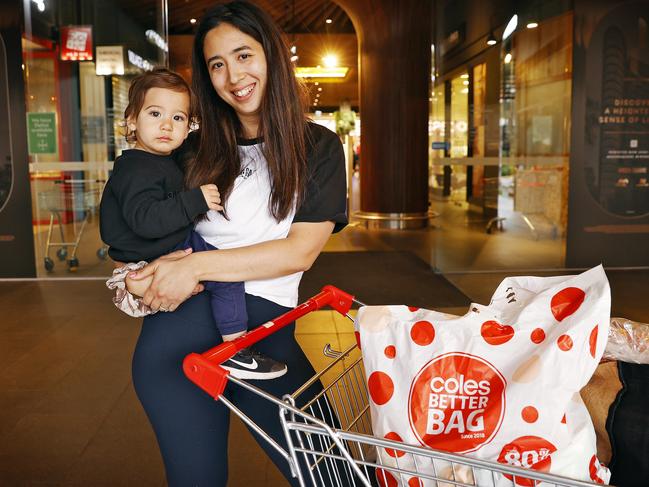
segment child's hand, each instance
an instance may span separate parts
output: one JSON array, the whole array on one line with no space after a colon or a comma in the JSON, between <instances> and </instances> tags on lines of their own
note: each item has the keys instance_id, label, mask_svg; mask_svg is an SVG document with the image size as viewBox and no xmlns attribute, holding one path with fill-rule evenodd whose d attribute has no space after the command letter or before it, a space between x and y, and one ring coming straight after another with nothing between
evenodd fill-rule
<instances>
[{"instance_id":1,"label":"child's hand","mask_svg":"<svg viewBox=\"0 0 649 487\"><path fill-rule=\"evenodd\" d=\"M137 297L142 297L151 284L153 280L152 276L142 280L135 280L127 275L125 279L126 288L131 294Z\"/></svg>"},{"instance_id":2,"label":"child's hand","mask_svg":"<svg viewBox=\"0 0 649 487\"><path fill-rule=\"evenodd\" d=\"M200 187L206 202L210 210L221 211L223 210L223 206L220 205L221 201L220 194L216 185L214 184L207 184Z\"/></svg>"}]
</instances>

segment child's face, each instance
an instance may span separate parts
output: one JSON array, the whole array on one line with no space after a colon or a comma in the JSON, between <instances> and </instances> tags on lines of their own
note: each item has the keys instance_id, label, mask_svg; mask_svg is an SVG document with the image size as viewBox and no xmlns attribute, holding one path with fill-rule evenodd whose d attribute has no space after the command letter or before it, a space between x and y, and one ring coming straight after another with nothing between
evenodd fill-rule
<instances>
[{"instance_id":1,"label":"child's face","mask_svg":"<svg viewBox=\"0 0 649 487\"><path fill-rule=\"evenodd\" d=\"M128 128L135 133L137 139L135 148L159 155L169 155L171 151L179 147L187 137L189 130L189 122L188 118L190 99L188 92L179 92L163 88L153 87L146 92L142 108L135 119L128 119Z\"/></svg>"}]
</instances>

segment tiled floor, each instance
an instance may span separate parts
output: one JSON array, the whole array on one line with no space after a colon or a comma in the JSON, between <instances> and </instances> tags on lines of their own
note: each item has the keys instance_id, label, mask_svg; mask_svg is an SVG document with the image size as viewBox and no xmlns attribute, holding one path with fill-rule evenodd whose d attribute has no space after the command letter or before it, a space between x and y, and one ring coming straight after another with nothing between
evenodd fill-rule
<instances>
[{"instance_id":1,"label":"tiled floor","mask_svg":"<svg viewBox=\"0 0 649 487\"><path fill-rule=\"evenodd\" d=\"M139 322L122 315L114 309L102 281L67 281L5 282L0 283L0 427L0 486L165 486L162 465L152 432L133 391L130 376L130 358L139 330ZM522 230L487 237L481 223L461 222L462 214L450 208L451 216L433 229L401 232L371 231L352 226L331 239L325 251L363 250L408 250L444 273L448 279L475 302L486 303L500 280L517 269L561 267L560 240L534 241ZM287 486L276 469L260 451L240 422L234 419L231 434L231 486ZM317 370L327 362L321 351L327 342L339 350L354 343L353 327L348 320L330 311L319 311L298 322L297 338ZM645 304L649 281L649 272L645 271L609 272L613 296L613 313L649 323L649 308ZM92 262L94 250L85 254L79 275L107 275L109 267L94 261L92 270L84 271L83 262ZM439 309L454 314L464 313L464 308ZM56 276L66 275L65 269L59 267ZM470 271L494 269L502 270L476 273Z\"/></svg>"}]
</instances>

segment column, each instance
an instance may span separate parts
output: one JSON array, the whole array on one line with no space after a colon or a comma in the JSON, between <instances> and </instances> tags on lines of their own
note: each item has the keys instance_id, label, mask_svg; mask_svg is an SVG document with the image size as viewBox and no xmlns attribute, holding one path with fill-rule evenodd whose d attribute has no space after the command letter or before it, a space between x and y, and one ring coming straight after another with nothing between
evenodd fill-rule
<instances>
[{"instance_id":1,"label":"column","mask_svg":"<svg viewBox=\"0 0 649 487\"><path fill-rule=\"evenodd\" d=\"M361 134L361 215L371 226L391 228L414 228L426 226L428 219L428 127L431 60L431 2L416 0L337 0L353 21L359 42Z\"/></svg>"}]
</instances>

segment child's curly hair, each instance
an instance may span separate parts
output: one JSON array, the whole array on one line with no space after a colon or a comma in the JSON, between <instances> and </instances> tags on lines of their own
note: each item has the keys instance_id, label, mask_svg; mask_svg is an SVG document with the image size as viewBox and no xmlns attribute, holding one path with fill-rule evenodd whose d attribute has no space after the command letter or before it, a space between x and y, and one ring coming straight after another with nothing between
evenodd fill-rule
<instances>
[{"instance_id":1,"label":"child's curly hair","mask_svg":"<svg viewBox=\"0 0 649 487\"><path fill-rule=\"evenodd\" d=\"M145 97L148 90L152 88L162 88L174 91L188 93L190 97L190 104L188 116L188 122L192 128L197 121L197 107L195 98L188 84L179 74L165 68L156 68L151 71L148 71L135 77L130 86L128 96L129 101L124 113L124 117L125 137L127 142L133 143L138 139L135 130L129 130L128 123L129 118L136 119L143 106Z\"/></svg>"}]
</instances>

